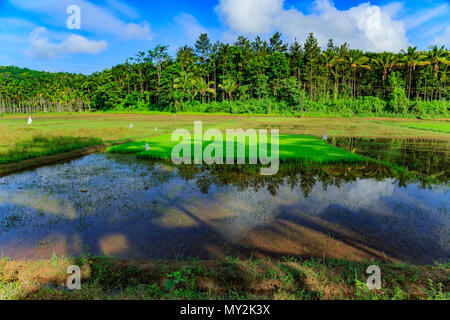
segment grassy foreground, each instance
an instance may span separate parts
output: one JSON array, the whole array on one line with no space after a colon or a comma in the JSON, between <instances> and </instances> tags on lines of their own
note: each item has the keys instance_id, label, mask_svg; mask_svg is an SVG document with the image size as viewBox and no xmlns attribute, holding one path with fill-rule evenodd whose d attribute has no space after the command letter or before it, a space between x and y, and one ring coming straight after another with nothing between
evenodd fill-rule
<instances>
[{"instance_id":1,"label":"grassy foreground","mask_svg":"<svg viewBox=\"0 0 450 320\"><path fill-rule=\"evenodd\" d=\"M309 136L297 135L279 135L279 158L281 162L311 161L320 163L339 162L353 162L362 161L364 158L360 156L328 144L321 139ZM161 159L170 159L172 150L179 142L171 140L171 134L167 134L145 140L141 140L111 147L107 149L108 152L115 153L137 153L138 158ZM246 160L249 156L250 148L257 150L256 154L259 154L259 140L252 142L246 139L244 145L234 140L234 158L236 159L239 147L245 148ZM194 158L194 145L198 143L202 144L203 152L211 142L209 141L192 141L182 144L191 149L191 158ZM227 150L226 146L227 142L226 137L224 135L218 142L223 152L223 158L227 157ZM267 150L269 154L272 147L269 134L268 139ZM150 151L145 151L146 142L149 143ZM180 157L184 155L181 151Z\"/></svg>"},{"instance_id":2,"label":"grassy foreground","mask_svg":"<svg viewBox=\"0 0 450 320\"><path fill-rule=\"evenodd\" d=\"M313 258L288 258L274 261L263 259L240 260L235 258L228 258L223 261L133 261L112 259L105 257L55 258L50 260L36 261L16 261L0 260L0 299L38 299L42 300L117 299L261 299L306 300L329 299L374 299L379 300L396 299L433 299L446 300L450 299L450 265L418 266L401 263L390 263L367 261L359 262L344 260ZM381 268L382 286L381 290L369 291L365 283L368 277L366 273L367 267L374 264ZM69 265L79 265L82 272L81 290L69 291L65 285L69 276L66 272Z\"/></svg>"}]
</instances>

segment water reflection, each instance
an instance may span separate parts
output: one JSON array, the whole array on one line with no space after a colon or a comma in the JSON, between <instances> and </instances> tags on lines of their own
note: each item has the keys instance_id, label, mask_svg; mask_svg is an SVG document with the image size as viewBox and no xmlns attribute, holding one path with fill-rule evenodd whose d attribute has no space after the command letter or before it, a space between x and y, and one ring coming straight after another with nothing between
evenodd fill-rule
<instances>
[{"instance_id":1,"label":"water reflection","mask_svg":"<svg viewBox=\"0 0 450 320\"><path fill-rule=\"evenodd\" d=\"M13 258L49 258L53 252L59 255L72 255L87 250L94 254L106 254L134 259L187 257L191 256L205 259L220 258L230 255L280 256L294 255L361 258L398 259L419 263L431 263L435 260L449 261L449 243L448 186L444 184L424 187L405 178L396 176L383 166L371 164L339 165L282 165L278 175L271 177L257 175L258 168L245 166L188 166L174 167L167 163L140 161L131 156L97 154L62 164L40 168L0 179L0 241L2 253Z\"/></svg>"},{"instance_id":2,"label":"water reflection","mask_svg":"<svg viewBox=\"0 0 450 320\"><path fill-rule=\"evenodd\" d=\"M448 182L450 178L450 140L408 139L378 139L356 138L333 138L328 141L335 146L341 147L354 152L401 166L409 170L434 179L440 182Z\"/></svg>"}]
</instances>

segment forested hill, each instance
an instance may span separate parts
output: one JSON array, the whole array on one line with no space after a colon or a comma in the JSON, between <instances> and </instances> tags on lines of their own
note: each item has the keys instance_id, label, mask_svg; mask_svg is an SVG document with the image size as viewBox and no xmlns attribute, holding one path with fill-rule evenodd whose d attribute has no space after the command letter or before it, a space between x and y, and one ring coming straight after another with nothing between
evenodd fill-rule
<instances>
[{"instance_id":1,"label":"forested hill","mask_svg":"<svg viewBox=\"0 0 450 320\"><path fill-rule=\"evenodd\" d=\"M21 68L13 66L0 66L0 76L2 77L18 79L25 79L30 76L38 77L43 73L41 72L32 70L25 68Z\"/></svg>"},{"instance_id":2,"label":"forested hill","mask_svg":"<svg viewBox=\"0 0 450 320\"><path fill-rule=\"evenodd\" d=\"M44 77L52 73L49 72L32 70L27 68L22 68L15 66L0 66L0 77L17 79L19 80L23 80L27 79L32 78ZM69 73L64 73L60 72L62 73L53 73L51 74L62 75L73 75Z\"/></svg>"},{"instance_id":3,"label":"forested hill","mask_svg":"<svg viewBox=\"0 0 450 320\"><path fill-rule=\"evenodd\" d=\"M296 114L304 112L358 114L413 114L417 116L448 116L450 92L449 88L450 58L448 48L434 46L423 52L411 47L404 51L395 53L386 52L374 53L351 49L347 44L336 45L330 39L326 49L321 49L312 33L304 42L283 43L280 33L275 33L268 42L258 37L252 41L240 36L234 44L210 41L207 34L202 34L193 47L187 46L179 48L175 57L169 56L167 46L159 45L152 49L140 52L115 67L88 76L77 74L40 72L16 67L0 67L0 111L13 111L17 108L27 111L51 110L147 110L258 113L279 113Z\"/></svg>"}]
</instances>

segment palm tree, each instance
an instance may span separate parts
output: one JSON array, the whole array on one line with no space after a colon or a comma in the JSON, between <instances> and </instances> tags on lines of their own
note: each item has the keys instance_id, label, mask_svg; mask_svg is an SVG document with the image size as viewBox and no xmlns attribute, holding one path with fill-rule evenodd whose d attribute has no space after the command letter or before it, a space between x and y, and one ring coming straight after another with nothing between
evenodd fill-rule
<instances>
[{"instance_id":1,"label":"palm tree","mask_svg":"<svg viewBox=\"0 0 450 320\"><path fill-rule=\"evenodd\" d=\"M386 87L386 82L387 76L393 69L397 64L398 66L398 57L394 54L390 52L383 52L376 58L372 59L373 63L380 69L382 70L382 80L384 93L385 95Z\"/></svg>"},{"instance_id":2,"label":"palm tree","mask_svg":"<svg viewBox=\"0 0 450 320\"><path fill-rule=\"evenodd\" d=\"M427 52L426 56L425 65L432 65L434 72L434 76L438 84L438 93L440 97L441 95L441 84L438 80L440 67L440 64L450 65L450 61L448 55L448 51L444 49L446 47L442 46L440 48L436 45L429 47L430 51ZM432 93L432 98L433 96L434 90Z\"/></svg>"},{"instance_id":3,"label":"palm tree","mask_svg":"<svg viewBox=\"0 0 450 320\"><path fill-rule=\"evenodd\" d=\"M371 68L368 64L368 57L364 56L362 51L358 50L352 50L349 55L346 56L344 60L349 65L352 70L353 85L353 98L355 98L356 94L356 74L358 69L364 69L371 70Z\"/></svg>"},{"instance_id":4,"label":"palm tree","mask_svg":"<svg viewBox=\"0 0 450 320\"><path fill-rule=\"evenodd\" d=\"M238 86L234 80L230 78L225 78L227 79L224 79L222 84L219 85L220 88L226 92L228 96L230 101L232 101L232 95L234 91L238 88Z\"/></svg>"},{"instance_id":5,"label":"palm tree","mask_svg":"<svg viewBox=\"0 0 450 320\"><path fill-rule=\"evenodd\" d=\"M410 47L412 46L408 47L407 51L402 50L401 53L403 55L402 60L402 64L405 64L408 70L409 74L408 96L408 100L410 97L411 90L412 84L412 79L413 71L415 71L416 67L416 66L420 66L425 64L424 60L423 62L424 55L417 51L417 47Z\"/></svg>"},{"instance_id":6,"label":"palm tree","mask_svg":"<svg viewBox=\"0 0 450 320\"><path fill-rule=\"evenodd\" d=\"M337 99L338 91L338 85L339 77L337 67L340 63L344 61L344 59L339 55L326 51L324 52L324 56L323 58L325 63L325 67L330 71L334 78L334 82L333 99L335 100ZM328 78L327 81L328 83Z\"/></svg>"},{"instance_id":7,"label":"palm tree","mask_svg":"<svg viewBox=\"0 0 450 320\"><path fill-rule=\"evenodd\" d=\"M194 79L193 74L185 71L180 72L180 77L174 79L173 89L182 89L185 97L189 93L190 94L189 90L191 90L194 84Z\"/></svg>"},{"instance_id":8,"label":"palm tree","mask_svg":"<svg viewBox=\"0 0 450 320\"><path fill-rule=\"evenodd\" d=\"M216 90L213 88L210 87L214 85L214 82L210 81L211 82L206 82L203 77L198 77L193 82L196 93L200 93L202 97L202 104L204 103L204 99L207 93L209 93L213 95L214 97L216 94Z\"/></svg>"},{"instance_id":9,"label":"palm tree","mask_svg":"<svg viewBox=\"0 0 450 320\"><path fill-rule=\"evenodd\" d=\"M426 60L425 64L430 65L430 63L433 67L434 73L436 79L438 78L439 66L440 62L449 66L450 62L448 59L448 53L444 48L446 47L442 46L440 49L436 44L435 46L431 46L429 47L430 51L428 52L426 56Z\"/></svg>"}]
</instances>

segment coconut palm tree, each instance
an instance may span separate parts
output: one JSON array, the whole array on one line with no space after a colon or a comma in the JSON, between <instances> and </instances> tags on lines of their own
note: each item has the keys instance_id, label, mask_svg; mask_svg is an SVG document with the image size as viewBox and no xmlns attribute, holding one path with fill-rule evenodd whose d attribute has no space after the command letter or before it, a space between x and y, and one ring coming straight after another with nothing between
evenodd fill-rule
<instances>
[{"instance_id":1,"label":"coconut palm tree","mask_svg":"<svg viewBox=\"0 0 450 320\"><path fill-rule=\"evenodd\" d=\"M371 68L368 64L369 61L367 57L363 55L363 52L359 50L352 50L349 55L345 56L344 60L350 67L352 71L352 76L353 82L352 87L353 85L353 98L357 97L356 96L356 74L358 69L362 69L371 70Z\"/></svg>"},{"instance_id":2,"label":"coconut palm tree","mask_svg":"<svg viewBox=\"0 0 450 320\"><path fill-rule=\"evenodd\" d=\"M182 71L179 77L174 79L173 89L182 89L184 96L188 96L189 97L191 95L190 90L192 90L194 83L194 78L193 74L185 71Z\"/></svg>"},{"instance_id":3,"label":"coconut palm tree","mask_svg":"<svg viewBox=\"0 0 450 320\"><path fill-rule=\"evenodd\" d=\"M210 87L214 85L214 82L210 81L211 82L206 82L203 77L199 77L195 79L193 83L196 93L200 93L202 97L202 104L204 103L204 99L207 93L211 93L214 97L216 94L216 90Z\"/></svg>"},{"instance_id":4,"label":"coconut palm tree","mask_svg":"<svg viewBox=\"0 0 450 320\"><path fill-rule=\"evenodd\" d=\"M436 44L435 46L431 46L429 47L430 51L429 50L426 56L426 64L429 65L431 64L433 67L434 73L436 80L438 77L439 69L439 65L440 63L448 65L450 64L450 60L448 58L448 51L444 50L445 47L443 45L440 49Z\"/></svg>"},{"instance_id":5,"label":"coconut palm tree","mask_svg":"<svg viewBox=\"0 0 450 320\"><path fill-rule=\"evenodd\" d=\"M394 68L398 63L399 62L398 57L394 54L390 52L381 52L377 58L372 59L372 61L375 65L377 67L382 70L382 77L383 91L385 95L386 87L386 82L387 76Z\"/></svg>"},{"instance_id":6,"label":"coconut palm tree","mask_svg":"<svg viewBox=\"0 0 450 320\"><path fill-rule=\"evenodd\" d=\"M238 86L234 80L230 78L227 78L223 80L222 84L219 85L220 88L227 93L229 100L232 101L232 95L234 91L238 88Z\"/></svg>"},{"instance_id":7,"label":"coconut palm tree","mask_svg":"<svg viewBox=\"0 0 450 320\"><path fill-rule=\"evenodd\" d=\"M408 99L410 98L411 92L412 83L413 71L415 71L417 66L420 66L425 65L424 59L424 55L417 51L417 47L413 47L409 46L407 50L408 51L402 50L401 53L403 56L401 60L403 62L399 63L407 67L409 75L408 95Z\"/></svg>"},{"instance_id":8,"label":"coconut palm tree","mask_svg":"<svg viewBox=\"0 0 450 320\"><path fill-rule=\"evenodd\" d=\"M333 96L334 100L336 100L338 95L338 88L339 76L338 72L337 67L340 63L344 62L344 58L337 54L331 53L325 50L323 58L324 60L325 66L330 72L333 75L334 79L334 83ZM327 81L328 83L328 78Z\"/></svg>"}]
</instances>

